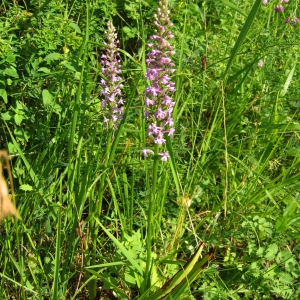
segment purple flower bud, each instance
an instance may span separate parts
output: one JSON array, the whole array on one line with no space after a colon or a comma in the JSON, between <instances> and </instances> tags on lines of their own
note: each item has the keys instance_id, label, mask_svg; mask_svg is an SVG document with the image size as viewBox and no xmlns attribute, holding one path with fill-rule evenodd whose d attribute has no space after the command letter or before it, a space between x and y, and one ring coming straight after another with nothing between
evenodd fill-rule
<instances>
[{"instance_id":1,"label":"purple flower bud","mask_svg":"<svg viewBox=\"0 0 300 300\"><path fill-rule=\"evenodd\" d=\"M284 11L284 7L281 5L277 5L275 8L275 12L283 12Z\"/></svg>"},{"instance_id":2,"label":"purple flower bud","mask_svg":"<svg viewBox=\"0 0 300 300\"><path fill-rule=\"evenodd\" d=\"M161 127L159 127L154 123L153 123L149 125L148 130L148 135L156 135L160 133L161 131Z\"/></svg>"},{"instance_id":3,"label":"purple flower bud","mask_svg":"<svg viewBox=\"0 0 300 300\"><path fill-rule=\"evenodd\" d=\"M176 129L172 128L169 130L168 136L173 137L173 134L175 130Z\"/></svg>"},{"instance_id":4,"label":"purple flower bud","mask_svg":"<svg viewBox=\"0 0 300 300\"><path fill-rule=\"evenodd\" d=\"M296 17L295 17L292 19L289 17L285 19L285 23L290 23L288 24L294 25L298 23L299 23L299 19Z\"/></svg>"},{"instance_id":5,"label":"purple flower bud","mask_svg":"<svg viewBox=\"0 0 300 300\"><path fill-rule=\"evenodd\" d=\"M160 145L161 145L165 144L166 140L164 138L163 140L163 135L161 134L157 136L154 138L154 143Z\"/></svg>"}]
</instances>

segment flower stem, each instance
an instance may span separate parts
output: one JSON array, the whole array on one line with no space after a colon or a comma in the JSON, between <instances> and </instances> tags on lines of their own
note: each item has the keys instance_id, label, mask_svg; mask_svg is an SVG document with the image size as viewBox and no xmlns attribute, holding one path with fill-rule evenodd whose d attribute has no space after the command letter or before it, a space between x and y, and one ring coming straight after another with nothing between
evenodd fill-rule
<instances>
[{"instance_id":1,"label":"flower stem","mask_svg":"<svg viewBox=\"0 0 300 300\"><path fill-rule=\"evenodd\" d=\"M149 199L148 213L147 228L147 235L146 239L147 253L146 269L145 276L145 290L149 289L151 284L151 276L152 258L151 260L152 254L152 247L154 242L153 237L153 213L155 205L157 192L157 185L159 160L158 154L159 152L159 145L155 144L154 154L153 167L152 176L152 180L151 191Z\"/></svg>"}]
</instances>

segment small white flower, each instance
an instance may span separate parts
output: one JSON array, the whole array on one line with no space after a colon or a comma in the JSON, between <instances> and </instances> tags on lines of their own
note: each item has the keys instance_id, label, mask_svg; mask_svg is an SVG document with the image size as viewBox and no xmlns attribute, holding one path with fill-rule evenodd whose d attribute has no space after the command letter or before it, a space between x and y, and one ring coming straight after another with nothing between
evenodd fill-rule
<instances>
[{"instance_id":1,"label":"small white flower","mask_svg":"<svg viewBox=\"0 0 300 300\"><path fill-rule=\"evenodd\" d=\"M262 68L264 64L264 62L261 58L261 61L260 59L257 65L259 68Z\"/></svg>"}]
</instances>

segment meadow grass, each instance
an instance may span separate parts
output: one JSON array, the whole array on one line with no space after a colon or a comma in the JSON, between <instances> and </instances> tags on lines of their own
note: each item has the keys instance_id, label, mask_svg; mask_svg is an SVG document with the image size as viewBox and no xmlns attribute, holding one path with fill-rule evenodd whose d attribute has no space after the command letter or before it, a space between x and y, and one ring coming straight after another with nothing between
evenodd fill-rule
<instances>
[{"instance_id":1,"label":"meadow grass","mask_svg":"<svg viewBox=\"0 0 300 300\"><path fill-rule=\"evenodd\" d=\"M143 158L141 151L150 141L144 116L148 43L153 30L153 16L159 4L155 1L110 1L104 0L82 1L4 1L0 6L0 149L7 149L10 155L17 208L22 219L5 218L0 225L0 299L9 299L295 299L299 298L299 239L299 166L299 47L298 0L283 2L284 12L275 12L276 0L263 5L261 0L203 1L169 1L175 54L171 56L176 69L172 79L175 83L173 118L176 130L173 137L166 137L166 143L160 151L168 151L170 158L164 163L157 157L158 145L151 148L156 155ZM118 34L121 59L124 106L123 118L115 130L108 130L103 122L104 112L101 108L101 58L109 19L113 22ZM8 170L4 168L3 174L11 188Z\"/></svg>"}]
</instances>

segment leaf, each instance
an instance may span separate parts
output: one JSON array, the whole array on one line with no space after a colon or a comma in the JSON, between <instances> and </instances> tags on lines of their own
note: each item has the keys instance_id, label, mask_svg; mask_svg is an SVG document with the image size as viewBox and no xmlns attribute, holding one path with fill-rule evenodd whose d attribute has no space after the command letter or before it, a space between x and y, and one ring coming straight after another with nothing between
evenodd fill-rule
<instances>
[{"instance_id":1,"label":"leaf","mask_svg":"<svg viewBox=\"0 0 300 300\"><path fill-rule=\"evenodd\" d=\"M52 229L49 217L48 217L46 221L46 225L45 223L46 227L46 231L48 235L51 235L52 233Z\"/></svg>"},{"instance_id":2,"label":"leaf","mask_svg":"<svg viewBox=\"0 0 300 300\"><path fill-rule=\"evenodd\" d=\"M284 272L280 273L279 280L280 281L284 283L285 284L292 284L294 280L293 279L291 275L287 273L282 273Z\"/></svg>"},{"instance_id":3,"label":"leaf","mask_svg":"<svg viewBox=\"0 0 300 300\"><path fill-rule=\"evenodd\" d=\"M2 174L0 173L0 222L5 218L9 216L9 215L13 215L18 218L20 218L20 216L18 212L8 195L8 189L6 183L6 182L2 176ZM1 169L0 171L1 173L2 171Z\"/></svg>"},{"instance_id":4,"label":"leaf","mask_svg":"<svg viewBox=\"0 0 300 300\"><path fill-rule=\"evenodd\" d=\"M274 243L272 244L268 247L268 248L266 252L265 258L269 260L273 260L275 257L278 251L278 246Z\"/></svg>"},{"instance_id":5,"label":"leaf","mask_svg":"<svg viewBox=\"0 0 300 300\"><path fill-rule=\"evenodd\" d=\"M239 35L233 48L223 76L224 80L226 78L229 71L232 65L234 60L238 54L239 51L247 35L259 9L261 4L261 0L256 0L254 3L250 12Z\"/></svg>"},{"instance_id":6,"label":"leaf","mask_svg":"<svg viewBox=\"0 0 300 300\"><path fill-rule=\"evenodd\" d=\"M29 136L27 132L23 130L25 129L22 128L16 128L14 131L16 137L21 141L26 141L24 140L28 141L29 140Z\"/></svg>"},{"instance_id":7,"label":"leaf","mask_svg":"<svg viewBox=\"0 0 300 300\"><path fill-rule=\"evenodd\" d=\"M247 17L247 14L246 14L237 6L229 1L225 0L221 0L224 4L230 7L238 12L242 15L246 17Z\"/></svg>"},{"instance_id":8,"label":"leaf","mask_svg":"<svg viewBox=\"0 0 300 300\"><path fill-rule=\"evenodd\" d=\"M50 90L44 89L42 92L43 102L44 106L48 106L52 104L53 100L53 96L52 95L49 91Z\"/></svg>"},{"instance_id":9,"label":"leaf","mask_svg":"<svg viewBox=\"0 0 300 300\"><path fill-rule=\"evenodd\" d=\"M79 67L77 63L73 61L66 61L68 62L64 62L63 65L67 68L72 71L80 72L81 71L81 67Z\"/></svg>"},{"instance_id":10,"label":"leaf","mask_svg":"<svg viewBox=\"0 0 300 300\"><path fill-rule=\"evenodd\" d=\"M15 78L19 78L19 74L18 76L16 69L15 68L11 66L10 68L6 68L4 72L2 73L5 75L7 75Z\"/></svg>"},{"instance_id":11,"label":"leaf","mask_svg":"<svg viewBox=\"0 0 300 300\"><path fill-rule=\"evenodd\" d=\"M282 90L281 89L280 96L282 96L283 97L286 93L291 82L293 77L296 65L297 64L295 64L292 69L289 73L285 83Z\"/></svg>"},{"instance_id":12,"label":"leaf","mask_svg":"<svg viewBox=\"0 0 300 300\"><path fill-rule=\"evenodd\" d=\"M10 153L16 153L17 151L16 147L12 144L14 143L9 142L7 145L8 151Z\"/></svg>"},{"instance_id":13,"label":"leaf","mask_svg":"<svg viewBox=\"0 0 300 300\"><path fill-rule=\"evenodd\" d=\"M6 121L8 121L12 119L13 117L13 113L11 111L7 111L7 112L1 114L2 119Z\"/></svg>"},{"instance_id":14,"label":"leaf","mask_svg":"<svg viewBox=\"0 0 300 300\"><path fill-rule=\"evenodd\" d=\"M288 217L293 216L296 209L297 209L297 204L298 206L297 200L293 199L287 206L283 214L283 216L287 216Z\"/></svg>"},{"instance_id":15,"label":"leaf","mask_svg":"<svg viewBox=\"0 0 300 300\"><path fill-rule=\"evenodd\" d=\"M16 124L19 125L20 125L22 121L24 118L23 116L19 114L15 114L14 119Z\"/></svg>"},{"instance_id":16,"label":"leaf","mask_svg":"<svg viewBox=\"0 0 300 300\"><path fill-rule=\"evenodd\" d=\"M293 218L291 218L288 223L289 226L295 223L298 223L300 220L300 213L296 214Z\"/></svg>"},{"instance_id":17,"label":"leaf","mask_svg":"<svg viewBox=\"0 0 300 300\"><path fill-rule=\"evenodd\" d=\"M6 90L4 89L0 89L0 98L1 96L6 104L8 103L7 94Z\"/></svg>"},{"instance_id":18,"label":"leaf","mask_svg":"<svg viewBox=\"0 0 300 300\"><path fill-rule=\"evenodd\" d=\"M39 72L43 72L47 74L51 72L49 69L45 67L42 67L37 70Z\"/></svg>"},{"instance_id":19,"label":"leaf","mask_svg":"<svg viewBox=\"0 0 300 300\"><path fill-rule=\"evenodd\" d=\"M54 112L58 114L59 116L60 112L61 114L62 108L59 104L55 103L53 107Z\"/></svg>"},{"instance_id":20,"label":"leaf","mask_svg":"<svg viewBox=\"0 0 300 300\"><path fill-rule=\"evenodd\" d=\"M173 290L171 292L165 299L167 300L178 299L188 290L192 282L198 278L200 273L205 269L209 261L210 261L213 255L214 254L210 253L201 258L201 260L195 265L191 271L183 281Z\"/></svg>"},{"instance_id":21,"label":"leaf","mask_svg":"<svg viewBox=\"0 0 300 300\"><path fill-rule=\"evenodd\" d=\"M77 33L81 34L82 33L78 25L77 24L72 22L72 23L69 24L68 27L73 28Z\"/></svg>"},{"instance_id":22,"label":"leaf","mask_svg":"<svg viewBox=\"0 0 300 300\"><path fill-rule=\"evenodd\" d=\"M11 151L17 152L20 156L21 157L32 180L35 184L37 187L39 183L39 180L32 167L29 163L19 144L15 138L6 122L4 121L6 127L9 133L10 137L12 141L12 144L9 142L8 146L13 150Z\"/></svg>"},{"instance_id":23,"label":"leaf","mask_svg":"<svg viewBox=\"0 0 300 300\"><path fill-rule=\"evenodd\" d=\"M126 272L124 278L127 284L134 286L136 283L136 281L134 277L130 274Z\"/></svg>"},{"instance_id":24,"label":"leaf","mask_svg":"<svg viewBox=\"0 0 300 300\"><path fill-rule=\"evenodd\" d=\"M32 186L31 186L28 184L24 184L20 186L20 189L24 191L32 191L33 190Z\"/></svg>"},{"instance_id":25,"label":"leaf","mask_svg":"<svg viewBox=\"0 0 300 300\"><path fill-rule=\"evenodd\" d=\"M12 63L15 62L15 55L11 52L10 51L7 55L6 60L6 62Z\"/></svg>"},{"instance_id":26,"label":"leaf","mask_svg":"<svg viewBox=\"0 0 300 300\"><path fill-rule=\"evenodd\" d=\"M7 93L5 87L6 89L6 85L4 81L0 81L0 98L1 96L6 104L8 102L7 97Z\"/></svg>"},{"instance_id":27,"label":"leaf","mask_svg":"<svg viewBox=\"0 0 300 300\"><path fill-rule=\"evenodd\" d=\"M197 263L198 260L201 255L204 244L202 244L198 249L196 252L188 262L183 266L182 270L177 273L169 280L157 291L145 299L147 300L151 300L162 299L168 295L172 295L172 292L177 289L176 288L181 286L181 285L190 274L195 270L194 268ZM201 266L205 265L208 261L211 255L207 254L200 261ZM175 297L172 299L180 299ZM184 290L187 287L183 286Z\"/></svg>"},{"instance_id":28,"label":"leaf","mask_svg":"<svg viewBox=\"0 0 300 300\"><path fill-rule=\"evenodd\" d=\"M115 292L119 294L126 299L127 299L127 295L121 290L123 289L118 288L118 287L108 280L107 279L107 278L99 273L95 272L94 270L88 269L87 270L87 271L93 274L96 278L100 278L101 279L103 283L107 284L111 287L112 287Z\"/></svg>"},{"instance_id":29,"label":"leaf","mask_svg":"<svg viewBox=\"0 0 300 300\"><path fill-rule=\"evenodd\" d=\"M59 60L61 56L60 54L55 52L56 53L52 53L48 55L44 58L44 61L47 61L48 63L53 60Z\"/></svg>"},{"instance_id":30,"label":"leaf","mask_svg":"<svg viewBox=\"0 0 300 300\"><path fill-rule=\"evenodd\" d=\"M289 123L291 124L262 124L258 126L258 129L279 130L295 130L299 131L300 129L300 124L295 124Z\"/></svg>"}]
</instances>

